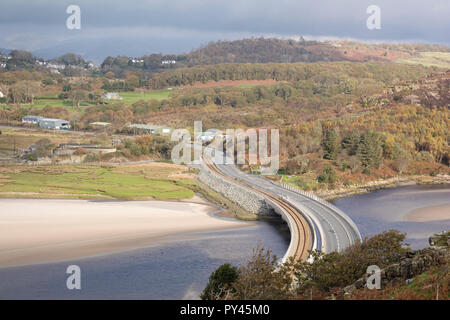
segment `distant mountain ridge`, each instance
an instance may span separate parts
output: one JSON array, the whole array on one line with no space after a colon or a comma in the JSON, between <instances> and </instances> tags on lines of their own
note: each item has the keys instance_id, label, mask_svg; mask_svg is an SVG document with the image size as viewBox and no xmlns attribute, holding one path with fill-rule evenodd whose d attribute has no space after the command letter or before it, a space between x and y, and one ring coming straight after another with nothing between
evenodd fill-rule
<instances>
[{"instance_id":1,"label":"distant mountain ridge","mask_svg":"<svg viewBox=\"0 0 450 320\"><path fill-rule=\"evenodd\" d=\"M0 53L3 54L9 54L12 50L11 49L1 48L0 49Z\"/></svg>"}]
</instances>

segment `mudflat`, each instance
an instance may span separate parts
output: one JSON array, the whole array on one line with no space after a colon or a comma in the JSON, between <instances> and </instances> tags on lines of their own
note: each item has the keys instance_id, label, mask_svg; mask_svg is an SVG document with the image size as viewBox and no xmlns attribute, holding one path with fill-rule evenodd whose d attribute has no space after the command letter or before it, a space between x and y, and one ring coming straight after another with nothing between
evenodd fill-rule
<instances>
[{"instance_id":1,"label":"mudflat","mask_svg":"<svg viewBox=\"0 0 450 320\"><path fill-rule=\"evenodd\" d=\"M92 256L136 248L146 247L161 241L167 241L167 237L205 231L220 230L248 226L248 223L214 218L207 214L217 209L210 205L199 203L156 201L99 201L77 200L15 199L0 199L0 267L60 261L65 260Z\"/></svg>"},{"instance_id":2,"label":"mudflat","mask_svg":"<svg viewBox=\"0 0 450 320\"><path fill-rule=\"evenodd\" d=\"M446 220L450 219L450 204L443 204L441 205L432 206L416 209L409 212L405 215L407 221L421 222L430 221Z\"/></svg>"}]
</instances>

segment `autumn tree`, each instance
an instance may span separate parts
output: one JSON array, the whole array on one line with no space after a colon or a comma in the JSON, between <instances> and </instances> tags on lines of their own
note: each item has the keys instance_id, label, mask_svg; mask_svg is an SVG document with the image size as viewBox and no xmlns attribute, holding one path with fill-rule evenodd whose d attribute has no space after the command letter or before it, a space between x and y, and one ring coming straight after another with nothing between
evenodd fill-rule
<instances>
[{"instance_id":1,"label":"autumn tree","mask_svg":"<svg viewBox=\"0 0 450 320\"><path fill-rule=\"evenodd\" d=\"M74 106L77 106L77 108L80 108L80 105L83 100L87 99L88 96L87 91L80 89L74 89L76 90L72 90L69 94L69 96L72 101Z\"/></svg>"},{"instance_id":2,"label":"autumn tree","mask_svg":"<svg viewBox=\"0 0 450 320\"><path fill-rule=\"evenodd\" d=\"M34 104L34 100L35 96L39 94L40 92L41 87L41 83L40 82L30 81L26 80L28 81L24 81L23 85L24 87L24 93L26 101L27 102L28 102L32 105Z\"/></svg>"},{"instance_id":3,"label":"autumn tree","mask_svg":"<svg viewBox=\"0 0 450 320\"><path fill-rule=\"evenodd\" d=\"M287 299L293 296L290 290L293 279L285 268L278 269L278 260L276 256L272 254L270 250L265 250L259 246L252 252L254 253L246 265L239 268L238 278L232 285L233 292L230 298L241 300L251 300L266 299L270 300L279 299Z\"/></svg>"}]
</instances>

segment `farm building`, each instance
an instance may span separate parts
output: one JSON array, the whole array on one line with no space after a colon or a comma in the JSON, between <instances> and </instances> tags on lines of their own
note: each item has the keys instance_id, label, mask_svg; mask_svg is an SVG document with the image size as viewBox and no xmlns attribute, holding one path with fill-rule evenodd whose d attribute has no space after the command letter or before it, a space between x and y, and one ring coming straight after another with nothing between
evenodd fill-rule
<instances>
[{"instance_id":1,"label":"farm building","mask_svg":"<svg viewBox=\"0 0 450 320\"><path fill-rule=\"evenodd\" d=\"M93 122L88 125L90 125L92 129L96 130L105 129L111 125L111 123L105 122Z\"/></svg>"},{"instance_id":2,"label":"farm building","mask_svg":"<svg viewBox=\"0 0 450 320\"><path fill-rule=\"evenodd\" d=\"M89 124L92 126L96 126L103 127L111 125L111 123L107 122L93 122Z\"/></svg>"},{"instance_id":3,"label":"farm building","mask_svg":"<svg viewBox=\"0 0 450 320\"><path fill-rule=\"evenodd\" d=\"M123 100L123 99L118 93L112 92L107 92L109 93L105 93L102 97L103 99L108 100Z\"/></svg>"},{"instance_id":4,"label":"farm building","mask_svg":"<svg viewBox=\"0 0 450 320\"><path fill-rule=\"evenodd\" d=\"M28 115L22 118L22 123L34 124L38 124L39 120L44 119L43 117L37 116Z\"/></svg>"},{"instance_id":5,"label":"farm building","mask_svg":"<svg viewBox=\"0 0 450 320\"><path fill-rule=\"evenodd\" d=\"M88 153L94 153L101 154L112 153L117 151L117 149L112 147L107 147L96 144L60 144L53 152L53 154L57 156L66 155L71 155L75 153L78 149L83 149Z\"/></svg>"},{"instance_id":6,"label":"farm building","mask_svg":"<svg viewBox=\"0 0 450 320\"><path fill-rule=\"evenodd\" d=\"M70 129L70 125L69 121L60 119L43 118L38 120L38 124L40 128L47 129L63 130L67 130Z\"/></svg>"},{"instance_id":7,"label":"farm building","mask_svg":"<svg viewBox=\"0 0 450 320\"><path fill-rule=\"evenodd\" d=\"M155 125L141 124L132 124L128 126L128 128L133 129L142 130L146 131L150 134L170 134L172 131L172 129L168 127Z\"/></svg>"}]
</instances>

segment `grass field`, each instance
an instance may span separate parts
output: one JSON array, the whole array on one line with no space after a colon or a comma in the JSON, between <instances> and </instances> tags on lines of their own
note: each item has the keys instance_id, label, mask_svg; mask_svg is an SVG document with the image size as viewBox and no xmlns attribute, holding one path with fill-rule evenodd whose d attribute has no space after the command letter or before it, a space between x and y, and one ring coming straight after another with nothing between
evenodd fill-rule
<instances>
[{"instance_id":1,"label":"grass field","mask_svg":"<svg viewBox=\"0 0 450 320\"><path fill-rule=\"evenodd\" d=\"M450 69L450 52L422 52L419 57L404 59L400 59L396 61L397 63L414 64L421 64L425 66L434 66L436 67Z\"/></svg>"},{"instance_id":2,"label":"grass field","mask_svg":"<svg viewBox=\"0 0 450 320\"><path fill-rule=\"evenodd\" d=\"M140 92L120 92L119 95L124 99L121 101L127 104L132 104L140 100L149 100L153 99L158 100L168 99L171 92L170 90L158 90L160 91Z\"/></svg>"},{"instance_id":3,"label":"grass field","mask_svg":"<svg viewBox=\"0 0 450 320\"><path fill-rule=\"evenodd\" d=\"M125 199L185 199L193 197L194 193L190 187L195 184L194 178L185 172L185 167L163 163L148 163L150 164L111 166L66 165L58 166L53 165L31 166L4 166L0 168L0 196L7 197L65 198Z\"/></svg>"},{"instance_id":4,"label":"grass field","mask_svg":"<svg viewBox=\"0 0 450 320\"><path fill-rule=\"evenodd\" d=\"M59 99L56 95L46 95L36 98L33 105L23 104L24 107L35 108L43 108L47 106L47 105L56 107L57 106L65 107L68 111L73 112L83 111L84 107L96 105L93 103L82 101L80 109L75 106L69 101L64 101L63 99ZM140 100L149 100L153 99L158 100L168 99L171 92L170 90L158 90L160 91L138 92L119 92L119 95L124 99L121 101L127 104L132 104ZM5 109L6 105L2 108Z\"/></svg>"}]
</instances>

